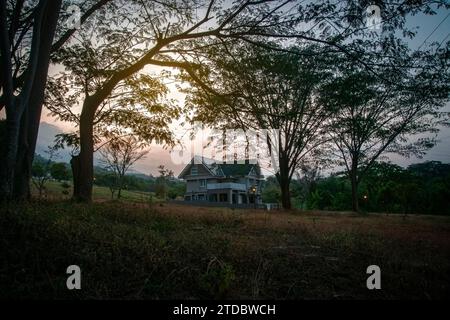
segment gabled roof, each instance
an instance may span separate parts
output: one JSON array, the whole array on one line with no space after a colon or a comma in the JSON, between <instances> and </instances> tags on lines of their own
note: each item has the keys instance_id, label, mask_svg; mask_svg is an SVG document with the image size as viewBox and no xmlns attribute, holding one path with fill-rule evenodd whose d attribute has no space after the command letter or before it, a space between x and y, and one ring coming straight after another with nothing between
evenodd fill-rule
<instances>
[{"instance_id":1,"label":"gabled roof","mask_svg":"<svg viewBox=\"0 0 450 320\"><path fill-rule=\"evenodd\" d=\"M256 161L252 160L247 161L243 160L239 160L232 163L218 163L213 159L211 159L199 156L194 156L191 161L182 171L179 176L180 179L187 174L187 170L191 167L192 164L201 164L208 169L208 170L213 176L222 177L235 177L246 176L253 172L256 176L261 176L261 171L259 165Z\"/></svg>"},{"instance_id":2,"label":"gabled roof","mask_svg":"<svg viewBox=\"0 0 450 320\"><path fill-rule=\"evenodd\" d=\"M191 160L189 164L182 170L178 177L178 178L183 179L181 178L187 174L187 170L194 164L202 164L211 174L211 175L215 176L216 174L215 172L211 170L211 166L214 164L214 160L198 156L194 156Z\"/></svg>"},{"instance_id":3,"label":"gabled roof","mask_svg":"<svg viewBox=\"0 0 450 320\"><path fill-rule=\"evenodd\" d=\"M238 163L234 163L232 164L218 164L219 167L222 171L225 176L247 176L251 171L255 164Z\"/></svg>"}]
</instances>

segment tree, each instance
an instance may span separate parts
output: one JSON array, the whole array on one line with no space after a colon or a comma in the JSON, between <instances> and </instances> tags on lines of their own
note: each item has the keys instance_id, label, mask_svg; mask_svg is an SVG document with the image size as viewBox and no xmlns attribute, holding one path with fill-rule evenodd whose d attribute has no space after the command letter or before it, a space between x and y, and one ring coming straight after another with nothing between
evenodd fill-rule
<instances>
[{"instance_id":1,"label":"tree","mask_svg":"<svg viewBox=\"0 0 450 320\"><path fill-rule=\"evenodd\" d=\"M215 80L216 88L228 90L233 93L230 99L217 99L197 86L190 93L191 102L201 106L196 115L197 120L207 121L214 125L224 128L237 128L245 131L249 130L276 129L261 132L261 137L265 140L270 159L270 164L273 169L281 190L281 200L283 208L291 209L290 184L293 176L306 162L307 157L318 151L318 147L324 143L322 124L331 114L325 106L316 102L315 96L320 95L321 87L327 82L332 81L332 63L329 56L318 53L319 49L314 46L307 46L303 48L287 47L288 52L267 52L266 50L249 46L240 46L234 49L240 52L240 56L228 60L223 58L217 61L217 76Z\"/></svg>"},{"instance_id":2,"label":"tree","mask_svg":"<svg viewBox=\"0 0 450 320\"><path fill-rule=\"evenodd\" d=\"M119 188L120 185L118 179L117 175L114 173L107 173L102 176L102 183L108 187L111 193L111 200L115 199L114 198L115 193Z\"/></svg>"},{"instance_id":3,"label":"tree","mask_svg":"<svg viewBox=\"0 0 450 320\"><path fill-rule=\"evenodd\" d=\"M356 66L351 66L342 61L340 65L346 68L337 75L334 81L326 89L321 97L322 103L335 110L333 117L327 121L326 130L335 146L335 155L340 165L344 166L352 187L352 208L355 212L359 211L358 187L364 177L379 157L387 153L395 153L405 156L415 155L420 156L435 144L435 138L428 136L419 136L428 133L436 133L445 116L441 109L449 99L450 82L448 57L437 53L433 56L409 56L403 48L399 53L397 64L403 66L401 70L386 67L381 74L374 75Z\"/></svg>"},{"instance_id":4,"label":"tree","mask_svg":"<svg viewBox=\"0 0 450 320\"><path fill-rule=\"evenodd\" d=\"M155 192L157 197L158 197L165 200L167 198L168 192L168 183L171 178L173 178L173 171L168 169L166 169L164 165L160 165L158 168L159 176L156 180Z\"/></svg>"},{"instance_id":5,"label":"tree","mask_svg":"<svg viewBox=\"0 0 450 320\"><path fill-rule=\"evenodd\" d=\"M293 181L294 185L292 194L293 198L297 201L301 208L305 208L308 198L312 190L314 190L317 181L320 177L320 171L318 165L310 162L302 165L300 169L297 173L297 180Z\"/></svg>"},{"instance_id":6,"label":"tree","mask_svg":"<svg viewBox=\"0 0 450 320\"><path fill-rule=\"evenodd\" d=\"M100 150L102 157L102 161L105 165L105 168L113 172L115 179L114 183L111 186L118 191L117 198L121 198L121 191L124 186L124 178L127 172L134 163L144 157L148 152L148 150L144 150L146 144L140 141L136 138L132 136L121 138L115 138L112 140ZM113 197L113 192L110 186L111 191Z\"/></svg>"},{"instance_id":7,"label":"tree","mask_svg":"<svg viewBox=\"0 0 450 320\"><path fill-rule=\"evenodd\" d=\"M59 181L64 181L69 180L70 177L69 172L67 168L67 164L62 162L57 162L59 163L52 163L50 170L51 177Z\"/></svg>"},{"instance_id":8,"label":"tree","mask_svg":"<svg viewBox=\"0 0 450 320\"><path fill-rule=\"evenodd\" d=\"M32 181L38 191L39 197L40 199L45 189L45 184L50 177L50 174L48 168L45 164L38 162L34 163L33 162L32 170L32 174L33 176Z\"/></svg>"},{"instance_id":9,"label":"tree","mask_svg":"<svg viewBox=\"0 0 450 320\"><path fill-rule=\"evenodd\" d=\"M173 200L179 197L183 198L186 192L186 184L185 182L177 181L171 181L173 182L169 184L167 195L169 199L173 199Z\"/></svg>"},{"instance_id":10,"label":"tree","mask_svg":"<svg viewBox=\"0 0 450 320\"><path fill-rule=\"evenodd\" d=\"M57 52L71 37L78 30L67 23L73 13L68 9L74 4L79 5L82 13L78 22L82 24L96 11L112 0L89 0L79 3L70 0L64 1L58 0L54 1L46 0L32 1L17 0L15 1L1 1L0 29L2 33L1 50L1 59L2 73L0 77L0 84L2 91L0 98L0 110L5 108L8 129L5 135L6 142L3 146L1 162L5 164L0 171L0 192L2 199L9 199L24 200L30 196L29 184L31 176L31 171L35 150L42 107L47 80L47 75L52 53Z\"/></svg>"},{"instance_id":11,"label":"tree","mask_svg":"<svg viewBox=\"0 0 450 320\"><path fill-rule=\"evenodd\" d=\"M131 134L148 143L154 141L168 145L172 145L176 142L169 128L171 121L180 116L180 108L165 97L169 89L158 79L147 75L138 75L126 79L113 97L109 97L103 102L101 107L96 113L94 118L93 135L94 152L110 141L120 137L125 137ZM48 92L46 104L50 110L62 120L72 122L80 129L81 114L77 114L67 107L79 99L83 92L72 88L70 95L65 81L67 74L62 73L49 81ZM83 178L80 160L80 131L57 136L60 147L72 146L71 161L72 174L74 179L74 199L79 191L80 182ZM79 73L73 70L72 74L76 76L79 85L92 80L93 75L83 70ZM69 50L66 57L71 56L75 59L77 53ZM73 65L79 67L74 61Z\"/></svg>"},{"instance_id":12,"label":"tree","mask_svg":"<svg viewBox=\"0 0 450 320\"><path fill-rule=\"evenodd\" d=\"M274 184L270 184L265 186L262 192L262 196L263 202L268 203L279 203L281 199L281 194L280 189L278 183Z\"/></svg>"},{"instance_id":13,"label":"tree","mask_svg":"<svg viewBox=\"0 0 450 320\"><path fill-rule=\"evenodd\" d=\"M43 161L34 161L32 168L32 181L37 189L39 194L39 198L41 198L44 191L46 182L51 178L51 173L52 161L57 155L57 148L49 146L46 152L48 158Z\"/></svg>"},{"instance_id":14,"label":"tree","mask_svg":"<svg viewBox=\"0 0 450 320\"><path fill-rule=\"evenodd\" d=\"M308 54L301 50L292 50L293 38L298 48L303 48L314 43L317 48L311 53L315 58L332 57L332 64L327 64L327 68L338 67L341 60L347 66L354 65L381 80L388 74L391 82L408 81L400 76L406 74L403 69L411 70L416 66L420 66L415 70L432 70L440 67L442 62L436 56L445 55L446 49L435 52L442 44L435 44L434 49L411 52L404 38L413 38L416 34L405 26L405 17L420 12L431 13L431 3L422 2L416 6L410 3L400 3L392 1L379 2L386 15L383 20L383 29L380 34L370 31L364 23L361 10L367 2L362 2L360 7L356 1L343 1L339 3L331 1L319 1L305 6L298 19L313 25L306 33L299 33L294 26L294 32L283 36L291 40L289 44L281 41L268 41L282 35L259 30L253 34L257 37L243 41L265 49L267 53L288 53L299 56L301 61L307 61ZM247 112L242 107L240 99L244 99L240 82L245 79L252 84L258 82L260 74L254 72L253 63L241 64L232 81L231 75L225 82L221 78L226 71L221 70L239 62L245 53L240 42L236 48L235 43L227 43L223 51L213 47L207 52L208 63L202 79L193 81L194 93L190 98L191 107L201 110L194 120L209 123L217 123L217 117L221 117L229 121L233 117L235 127L251 128L246 121L248 114L259 114L261 107L254 108L255 112ZM281 130L278 136L269 137L268 146L273 145L277 148L268 151L278 159L279 165L276 169L283 195L283 206L288 209L291 205L288 186L296 166L297 159L288 164L290 158L304 159L303 148L299 147L291 149L301 152L299 156L286 156L289 152L281 148L287 136L296 137ZM205 103L219 107L203 111ZM329 104L319 103L317 99L315 103L329 110ZM435 90L445 92L439 83ZM264 124L263 128L267 128L268 121L257 121ZM438 6L450 7L448 4L434 3ZM270 128L283 127L278 119L277 125ZM287 125L289 129L302 127ZM265 101L259 101L257 105L264 105ZM198 60L205 61L204 54ZM291 124L296 122L291 116ZM286 118L281 111L281 117ZM264 91L256 89L258 93ZM397 78L392 78L395 73ZM270 114L276 115L275 111Z\"/></svg>"},{"instance_id":15,"label":"tree","mask_svg":"<svg viewBox=\"0 0 450 320\"><path fill-rule=\"evenodd\" d=\"M21 168L18 164L19 141L28 137L24 129L33 130L26 125L22 126L29 117L33 117L35 110L30 110L30 107L35 107L43 97L49 62L51 48L61 5L61 0L52 1L46 0L41 0L34 6L23 0L8 2L0 1L0 31L1 75L0 79L2 91L1 108L5 107L6 115L6 142L1 153L3 158L0 173L0 197L9 198L13 197L14 188L15 172L20 173L31 169L31 160L27 168ZM18 73L23 79L23 84L20 89L16 87L14 80ZM21 50L21 41L28 49ZM17 56L26 56L19 60L13 60ZM28 148L28 143L23 146ZM23 14L22 10L28 13Z\"/></svg>"},{"instance_id":16,"label":"tree","mask_svg":"<svg viewBox=\"0 0 450 320\"><path fill-rule=\"evenodd\" d=\"M69 83L75 78L74 87L79 87L84 97L81 113L79 118L80 152L76 160L80 173L74 189L74 198L83 201L90 201L92 193L94 138L95 115L107 99L116 95L121 89L124 82L148 65L177 68L184 70L195 79L198 66L183 59L184 52L201 52L202 45L195 40L209 39L219 46L224 40L243 37L255 28L279 32L287 32L295 21L294 16L278 14L290 1L285 2L268 0L258 1L240 1L227 8L213 0L201 1L188 5L183 1L178 2L169 0L155 2L131 1L111 13L109 18L104 16L89 28L84 29L83 35L92 35L92 38L84 37L82 45L76 44L66 50L77 51L69 60L63 53L60 62L67 68L71 68L73 73L67 76ZM78 81L80 72L88 75L89 81ZM202 12L202 16L197 18L198 9ZM182 62L176 60L178 55ZM93 41L100 38L104 41Z\"/></svg>"}]
</instances>

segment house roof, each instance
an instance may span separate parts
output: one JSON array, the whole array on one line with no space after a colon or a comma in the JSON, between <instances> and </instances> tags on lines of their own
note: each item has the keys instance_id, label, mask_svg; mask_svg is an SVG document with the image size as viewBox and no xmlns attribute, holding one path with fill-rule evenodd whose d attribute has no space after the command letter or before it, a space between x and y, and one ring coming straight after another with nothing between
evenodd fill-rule
<instances>
[{"instance_id":1,"label":"house roof","mask_svg":"<svg viewBox=\"0 0 450 320\"><path fill-rule=\"evenodd\" d=\"M222 171L225 176L245 176L249 174L255 165L255 164L238 163L235 163L231 164L218 164L218 166Z\"/></svg>"},{"instance_id":2,"label":"house roof","mask_svg":"<svg viewBox=\"0 0 450 320\"><path fill-rule=\"evenodd\" d=\"M232 163L218 163L212 159L196 156L194 156L190 163L183 169L179 176L180 179L187 174L188 170L192 164L202 164L210 171L213 176L222 177L229 177L246 176L250 174L253 169L256 175L261 176L261 171L259 165L256 161L252 160L244 161L246 160L239 160Z\"/></svg>"}]
</instances>

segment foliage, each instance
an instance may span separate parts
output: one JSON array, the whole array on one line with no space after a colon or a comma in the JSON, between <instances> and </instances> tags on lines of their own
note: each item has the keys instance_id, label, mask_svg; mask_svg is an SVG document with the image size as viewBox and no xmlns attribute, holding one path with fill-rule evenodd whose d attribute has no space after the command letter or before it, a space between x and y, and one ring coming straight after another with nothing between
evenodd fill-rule
<instances>
[{"instance_id":1,"label":"foliage","mask_svg":"<svg viewBox=\"0 0 450 320\"><path fill-rule=\"evenodd\" d=\"M50 173L52 177L53 178L60 181L64 180L68 180L71 178L70 175L70 171L67 164L62 162L58 162L56 163L52 163L50 169Z\"/></svg>"},{"instance_id":2,"label":"foliage","mask_svg":"<svg viewBox=\"0 0 450 320\"><path fill-rule=\"evenodd\" d=\"M283 208L290 209L289 186L293 176L304 165L309 157L319 158L319 148L324 142L323 123L332 115L325 105L316 103L316 98L321 92L323 86L333 81L332 74L334 67L331 55L323 54L322 49L315 45L292 46L276 51L272 51L248 45L238 45L230 49L235 55L217 58L213 66L215 90L228 91L227 97L222 99L198 85L189 91L190 103L203 106L197 109L194 119L204 121L222 129L228 128L258 131L266 146L271 167L280 185Z\"/></svg>"},{"instance_id":3,"label":"foliage","mask_svg":"<svg viewBox=\"0 0 450 320\"><path fill-rule=\"evenodd\" d=\"M174 200L178 198L184 198L184 196L186 189L186 184L182 182L173 180L168 182L168 190L167 194L168 198Z\"/></svg>"},{"instance_id":4,"label":"foliage","mask_svg":"<svg viewBox=\"0 0 450 320\"><path fill-rule=\"evenodd\" d=\"M339 63L342 68L331 83L325 87L320 97L321 104L327 105L334 113L324 124L325 131L333 144L329 153L330 159L335 160L338 165L344 166L352 185L352 203L354 211L358 211L357 190L360 183L375 161L387 154L399 154L406 157L413 155L420 157L437 142L431 134L436 134L439 130L439 125L447 123L448 115L441 109L449 99L450 83L448 57L442 54L426 55L409 55L408 48L398 49L398 58L394 67L388 66L375 75L362 68L348 64L343 60ZM422 71L416 70L419 65ZM382 59L380 63L386 63ZM398 66L404 66L399 70Z\"/></svg>"},{"instance_id":5,"label":"foliage","mask_svg":"<svg viewBox=\"0 0 450 320\"><path fill-rule=\"evenodd\" d=\"M290 31L288 26L296 23L295 18L281 11L288 4L280 2L278 6L272 1L253 2L249 1L235 3L229 8L222 3L211 0L197 2L193 5L185 1L160 1L156 2L134 1L112 1L105 5L106 14L100 10L94 17L94 23L86 25L79 33L78 40L63 48L55 55L55 61L64 65L63 71L50 82L46 101L49 108L62 119L79 124L80 156L75 158L77 172L74 182L77 186L74 190L74 198L81 201L90 201L92 193L93 142L99 142L102 138L130 131L148 142L154 141L173 146L176 142L167 124L180 115L180 108L166 99L167 85L162 79L161 74L167 77L169 73L163 72L155 74L139 72L145 67L149 65L181 69L194 75L199 67L194 61L186 61L184 52L201 52L200 40L212 40L217 45L222 45L222 39L232 38L232 34L248 33L248 24L274 23L263 28L269 31ZM73 109L83 100L80 114L74 114ZM205 11L198 16L198 9Z\"/></svg>"},{"instance_id":6,"label":"foliage","mask_svg":"<svg viewBox=\"0 0 450 320\"><path fill-rule=\"evenodd\" d=\"M417 164L411 165L405 169L394 164L383 162L376 162L368 172L366 178L361 184L358 196L363 211L412 214L416 213L425 214L450 215L450 164L444 164L434 161ZM316 180L314 186L306 196L306 207L310 209L331 210L351 210L351 186L345 175L338 174Z\"/></svg>"},{"instance_id":7,"label":"foliage","mask_svg":"<svg viewBox=\"0 0 450 320\"><path fill-rule=\"evenodd\" d=\"M434 138L422 137L412 142L414 135L437 132L436 124L444 123L441 108L448 101L449 81L448 48L439 49L442 44L433 44L428 50L412 50L406 41L416 35L405 23L405 16L421 13L434 14L431 3L421 2L419 6L407 5L389 1L383 2L382 11L400 12L383 21L382 31L378 34L361 25L364 19L357 19L355 15L363 13L367 2L345 1L318 1L318 4L303 5L299 18L313 24L306 39L303 34L287 37L298 40L287 43L273 37L269 40L264 38L267 33L262 32L252 41L229 43L224 50L208 47L207 56L210 61L203 72L202 83L189 74L192 86L186 89L190 106L197 111L192 119L215 125L220 129L227 127L244 129L277 128L280 133L265 136L274 172L279 180L282 193L283 207L290 207L289 184L296 170L307 162L309 153L314 161L320 163L339 160L340 164L346 166L352 181L353 209L358 212L356 197L358 185L365 172L381 155L392 152L407 156L412 154L421 155L434 144ZM336 158L328 159L322 155L333 153L316 147L327 141L335 143ZM438 7L443 6L448 8L448 4L435 3Z\"/></svg>"},{"instance_id":8,"label":"foliage","mask_svg":"<svg viewBox=\"0 0 450 320\"><path fill-rule=\"evenodd\" d=\"M262 195L262 201L265 203L280 203L281 199L281 192L277 181L275 177L271 176L270 176L268 177L267 177L263 187L261 197Z\"/></svg>"},{"instance_id":9,"label":"foliage","mask_svg":"<svg viewBox=\"0 0 450 320\"><path fill-rule=\"evenodd\" d=\"M159 176L156 180L155 192L156 196L162 199L166 199L168 195L168 183L173 177L173 171L169 169L166 169L164 165L159 165L158 170L160 175Z\"/></svg>"},{"instance_id":10,"label":"foliage","mask_svg":"<svg viewBox=\"0 0 450 320\"><path fill-rule=\"evenodd\" d=\"M51 178L51 172L53 164L51 160L57 156L57 148L49 146L45 153L47 154L47 159L38 158L33 162L32 169L32 182L38 190L39 194L39 198L41 198L45 189L46 182Z\"/></svg>"},{"instance_id":11,"label":"foliage","mask_svg":"<svg viewBox=\"0 0 450 320\"><path fill-rule=\"evenodd\" d=\"M226 297L227 292L232 284L236 277L232 265L225 262L221 261L214 257L209 263L206 271L200 278L200 285L209 295L214 297L218 299Z\"/></svg>"}]
</instances>

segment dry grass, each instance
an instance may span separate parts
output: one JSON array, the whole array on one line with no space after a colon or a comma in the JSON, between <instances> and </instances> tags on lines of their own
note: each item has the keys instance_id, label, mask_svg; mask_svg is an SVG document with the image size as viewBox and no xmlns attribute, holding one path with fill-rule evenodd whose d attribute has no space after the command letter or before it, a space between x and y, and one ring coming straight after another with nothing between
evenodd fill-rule
<instances>
[{"instance_id":1,"label":"dry grass","mask_svg":"<svg viewBox=\"0 0 450 320\"><path fill-rule=\"evenodd\" d=\"M436 299L449 297L450 256L450 218L434 216L409 216L377 214L356 215L352 213L245 210L197 207L168 204L150 206L142 203L106 202L88 206L63 202L48 202L20 208L2 208L0 219L3 247L7 248L0 260L0 285L9 289L1 293L7 297L14 296L60 298L139 298L162 299L172 298L193 299L203 298L296 299L396 299ZM66 291L64 268L73 263L79 263L85 276L83 290L76 293ZM382 272L382 290L371 291L366 288L366 267L372 264L380 265Z\"/></svg>"},{"instance_id":2,"label":"dry grass","mask_svg":"<svg viewBox=\"0 0 450 320\"><path fill-rule=\"evenodd\" d=\"M253 231L269 229L279 232L293 233L300 231L324 235L339 232L345 232L369 234L398 241L425 242L432 246L450 251L450 218L445 216L415 215L408 215L372 213L363 215L350 212L312 211L298 211L294 210L286 212L281 210L273 211L246 209L215 208L187 206L171 204L153 207L156 212L165 216L189 221L198 219L218 223L234 220L239 220L243 225L239 228L253 229Z\"/></svg>"}]
</instances>

